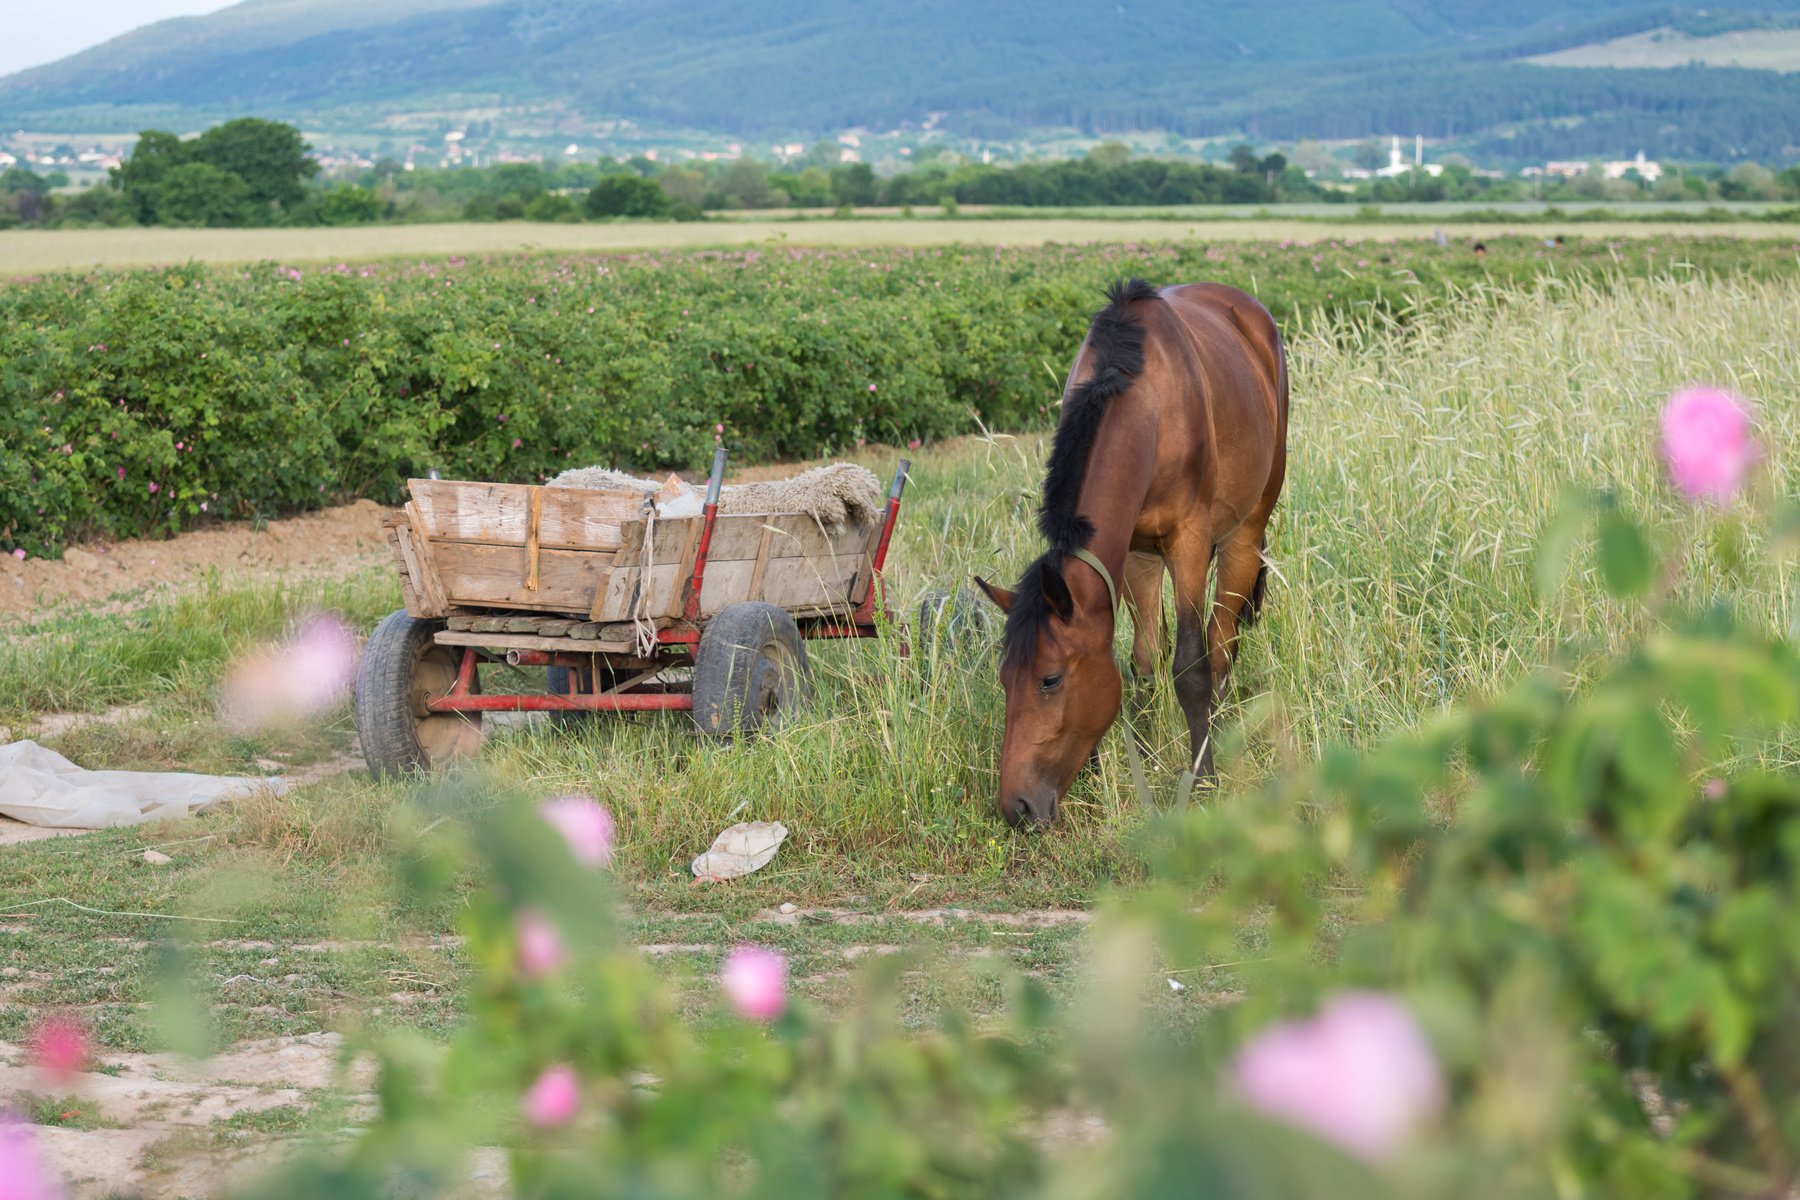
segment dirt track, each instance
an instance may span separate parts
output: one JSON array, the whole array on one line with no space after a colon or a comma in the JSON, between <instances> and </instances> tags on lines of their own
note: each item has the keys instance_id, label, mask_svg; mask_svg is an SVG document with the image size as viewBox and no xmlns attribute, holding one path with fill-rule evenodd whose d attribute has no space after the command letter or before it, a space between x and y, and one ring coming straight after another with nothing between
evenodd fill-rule
<instances>
[{"instance_id":1,"label":"dirt track","mask_svg":"<svg viewBox=\"0 0 1800 1200\"><path fill-rule=\"evenodd\" d=\"M260 530L248 523L223 524L161 540L137 539L111 543L93 543L71 548L63 560L30 559L22 562L8 554L0 557L0 623L36 620L70 605L120 600L199 580L214 568L226 584L299 572L315 578L343 576L382 559L389 553L379 524L387 509L368 499L350 505L269 523Z\"/></svg>"}]
</instances>

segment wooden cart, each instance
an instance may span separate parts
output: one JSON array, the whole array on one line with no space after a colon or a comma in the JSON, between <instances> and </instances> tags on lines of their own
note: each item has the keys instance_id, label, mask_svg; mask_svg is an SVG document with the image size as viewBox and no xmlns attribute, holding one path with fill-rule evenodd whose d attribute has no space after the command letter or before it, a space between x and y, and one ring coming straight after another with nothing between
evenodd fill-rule
<instances>
[{"instance_id":1,"label":"wooden cart","mask_svg":"<svg viewBox=\"0 0 1800 1200\"><path fill-rule=\"evenodd\" d=\"M809 690L806 640L873 637L883 619L881 576L911 463L901 460L880 522L834 534L808 513L721 515L718 510L726 453L716 454L701 516L659 518L648 497L634 493L426 479L410 480L410 502L386 520L406 607L381 621L368 642L357 683L356 720L366 760L378 777L433 768L479 747L483 713L542 711L565 723L603 712L689 710L704 733L718 737L771 726L795 709ZM477 667L485 661L548 669L544 692L483 694Z\"/></svg>"}]
</instances>

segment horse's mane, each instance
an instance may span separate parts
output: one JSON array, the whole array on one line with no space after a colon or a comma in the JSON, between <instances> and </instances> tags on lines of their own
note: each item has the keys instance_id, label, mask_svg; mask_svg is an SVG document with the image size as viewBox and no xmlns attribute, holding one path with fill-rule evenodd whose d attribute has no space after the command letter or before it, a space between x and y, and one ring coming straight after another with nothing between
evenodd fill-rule
<instances>
[{"instance_id":1,"label":"horse's mane","mask_svg":"<svg viewBox=\"0 0 1800 1200\"><path fill-rule=\"evenodd\" d=\"M1132 302L1157 298L1157 289L1140 279L1134 278L1111 285L1106 306L1094 317L1087 340L1093 370L1089 378L1069 393L1055 434L1038 515L1039 526L1050 548L1027 568L1018 585L1006 621L1003 644L1008 665L1029 656L1050 613L1045 586L1047 574L1057 571L1063 558L1085 545L1095 532L1092 522L1077 508L1094 441L1112 400L1126 391L1144 368L1145 330L1128 307Z\"/></svg>"}]
</instances>

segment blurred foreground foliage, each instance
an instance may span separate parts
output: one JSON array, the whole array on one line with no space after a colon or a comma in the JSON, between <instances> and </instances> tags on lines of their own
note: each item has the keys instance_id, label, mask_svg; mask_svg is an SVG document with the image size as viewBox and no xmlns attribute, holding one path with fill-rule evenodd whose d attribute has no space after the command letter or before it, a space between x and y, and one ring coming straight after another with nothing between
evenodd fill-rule
<instances>
[{"instance_id":1,"label":"blurred foreground foliage","mask_svg":"<svg viewBox=\"0 0 1800 1200\"><path fill-rule=\"evenodd\" d=\"M1082 993L1059 1004L1028 974L1002 971L1006 1000L996 1016L943 1010L926 1029L906 1023L895 1000L902 971L963 969L896 954L864 969L856 1000L833 1014L796 1002L769 1025L732 1017L711 978L665 979L620 938L610 875L580 867L527 801L474 777L423 788L395 869L420 904L436 904L474 872L461 921L478 977L469 1023L445 1047L404 1031L351 1039L379 1062L379 1112L348 1147L337 1141L298 1157L246 1195L423 1196L464 1187L472 1149L504 1152L518 1196L1670 1197L1791 1194L1800 1146L1800 929L1800 782L1772 750L1800 710L1800 658L1791 641L1743 624L1726 596L1684 608L1661 594L1655 539L1606 498L1574 501L1546 546L1545 586L1557 586L1559 559L1590 540L1613 597L1654 611L1654 632L1578 681L1552 666L1488 702L1450 712L1368 751L1338 750L1253 794L1150 822L1143 835L1155 882L1115 899L1096 924ZM1447 1104L1393 1154L1365 1160L1249 1110L1231 1083L1239 1050L1260 1031L1348 990L1382 992L1404 1005L1426 1032L1447 1084ZM549 1130L527 1121L520 1099L551 1064L571 1065L582 1083L578 1113ZM519 970L514 928L520 912L547 914L574 952L565 969L533 977ZM1384 1103L1378 1073L1328 1081L1357 1103ZM716 997L713 1017L682 1017L683 994ZM1170 1007L1205 1002L1201 1020L1176 1019Z\"/></svg>"}]
</instances>

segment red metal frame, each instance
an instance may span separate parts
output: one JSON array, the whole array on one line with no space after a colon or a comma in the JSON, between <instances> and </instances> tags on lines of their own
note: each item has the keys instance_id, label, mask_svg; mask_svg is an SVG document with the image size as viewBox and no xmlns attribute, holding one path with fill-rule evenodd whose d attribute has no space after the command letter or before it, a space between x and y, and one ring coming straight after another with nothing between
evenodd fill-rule
<instances>
[{"instance_id":1,"label":"red metal frame","mask_svg":"<svg viewBox=\"0 0 1800 1200\"><path fill-rule=\"evenodd\" d=\"M716 522L725 458L723 447L715 455L692 574L684 586L683 619L656 633L656 644L675 651L653 659L604 653L512 651L505 658L514 665L571 667L571 687L579 686L576 671L606 665L622 670L675 669L690 665L701 636L701 591ZM455 683L449 692L426 703L431 712L561 712L691 711L694 700L689 692L550 693L481 695L474 692L475 669L482 652L479 647L465 647ZM872 561L869 591L859 606L842 617L834 615L798 620L801 636L808 640L844 640L879 636L878 608L883 622L891 624L894 616L883 608L883 573L911 463L902 459L896 472Z\"/></svg>"}]
</instances>

